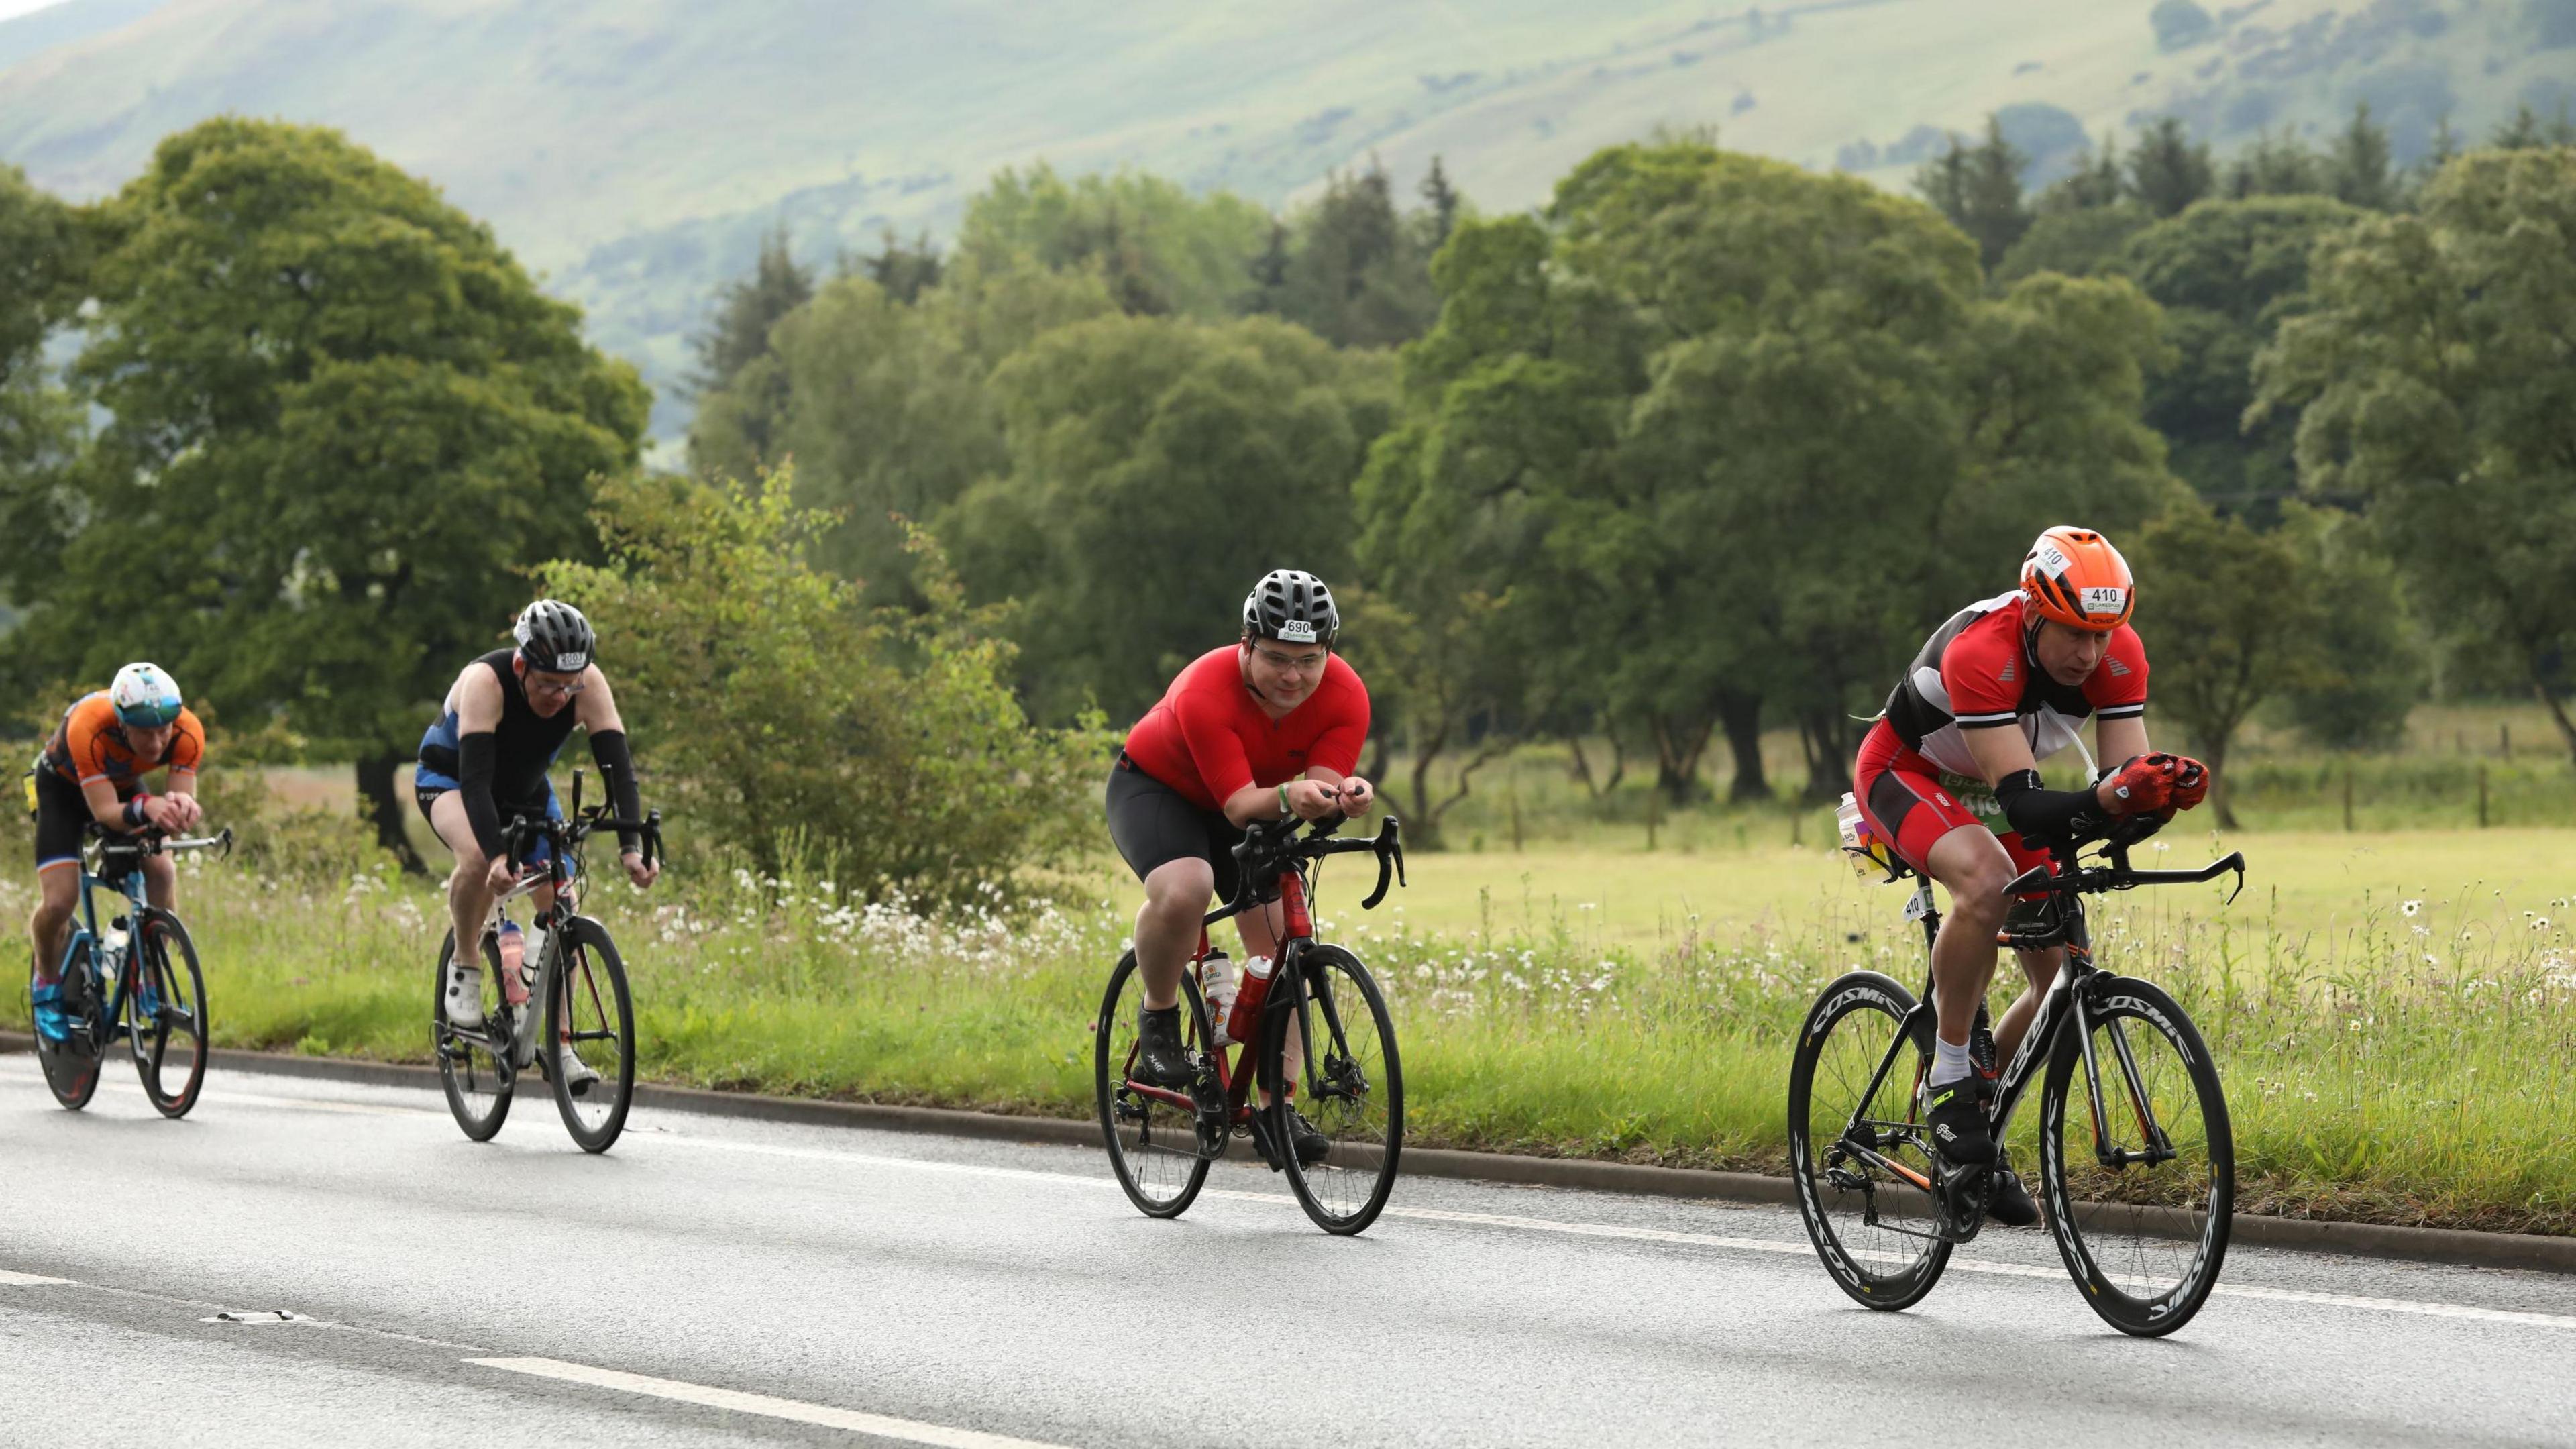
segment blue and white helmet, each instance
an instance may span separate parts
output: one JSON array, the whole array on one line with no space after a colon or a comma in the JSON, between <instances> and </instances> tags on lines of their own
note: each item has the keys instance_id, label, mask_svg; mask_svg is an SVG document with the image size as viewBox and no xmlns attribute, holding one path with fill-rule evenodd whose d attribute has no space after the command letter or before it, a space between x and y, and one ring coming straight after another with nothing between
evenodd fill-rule
<instances>
[{"instance_id":1,"label":"blue and white helmet","mask_svg":"<svg viewBox=\"0 0 2576 1449\"><path fill-rule=\"evenodd\" d=\"M122 667L114 677L109 690L112 705L120 723L130 727L155 728L169 725L176 721L182 709L182 696L176 683L156 665L146 662L135 662Z\"/></svg>"}]
</instances>

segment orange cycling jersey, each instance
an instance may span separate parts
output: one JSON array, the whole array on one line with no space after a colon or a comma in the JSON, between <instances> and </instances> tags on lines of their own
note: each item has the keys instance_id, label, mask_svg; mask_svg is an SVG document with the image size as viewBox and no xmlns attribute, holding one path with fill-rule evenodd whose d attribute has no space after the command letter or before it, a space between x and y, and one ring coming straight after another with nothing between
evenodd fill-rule
<instances>
[{"instance_id":1,"label":"orange cycling jersey","mask_svg":"<svg viewBox=\"0 0 2576 1449\"><path fill-rule=\"evenodd\" d=\"M139 758L106 690L86 695L71 706L45 748L43 763L63 779L84 786L97 779L111 782L120 800L129 800L140 791L140 777L166 765L174 773L197 771L204 751L204 730L194 712L182 708L171 730L169 741L158 758L149 760Z\"/></svg>"}]
</instances>

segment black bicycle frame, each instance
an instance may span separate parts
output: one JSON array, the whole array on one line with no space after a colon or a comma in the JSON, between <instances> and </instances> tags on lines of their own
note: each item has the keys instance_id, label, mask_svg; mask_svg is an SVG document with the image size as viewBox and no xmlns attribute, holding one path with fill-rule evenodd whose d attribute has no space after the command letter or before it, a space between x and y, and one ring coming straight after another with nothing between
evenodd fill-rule
<instances>
[{"instance_id":1,"label":"black bicycle frame","mask_svg":"<svg viewBox=\"0 0 2576 1449\"><path fill-rule=\"evenodd\" d=\"M2079 868L2072 849L2058 851L2055 870L2037 866L2005 887L2012 897L2044 891L2054 899L2063 926L2062 940L2013 938L2019 950L2063 947L2066 957L2008 1065L2001 1071L1991 1117L1993 1137L2003 1140L2023 1093L2059 1037L2071 1027L2078 1035L2094 1129L2096 1158L2105 1168L2169 1160L2176 1154L2169 1136L2155 1119L2133 1055L2115 1019L2102 1022L2139 1121L2144 1151L2110 1149L2099 1062L2093 1039L2095 988L2109 976L2094 964L2081 892L2154 884L2204 881L2243 864L2237 854L2200 871L2133 871L2126 865L2126 843L2112 847L2110 868ZM1904 1123L1865 1119L1857 1105L1836 1146L1848 1155L1931 1192L1986 1169L1966 1166L1941 1185L1928 1181L1875 1149L1889 1135L1920 1139L1924 1125L1910 1115ZM1864 1106L1873 1100L1908 1045L1929 1057L1937 1023L1932 970L1928 962L1924 991L1903 1021L1858 1102ZM1921 921L1929 951L1937 939L1941 916L1933 905L1930 878L1919 876L1907 914ZM1878 1223L1893 1232L1915 1231ZM1874 1199L1868 1215L1875 1222Z\"/></svg>"}]
</instances>

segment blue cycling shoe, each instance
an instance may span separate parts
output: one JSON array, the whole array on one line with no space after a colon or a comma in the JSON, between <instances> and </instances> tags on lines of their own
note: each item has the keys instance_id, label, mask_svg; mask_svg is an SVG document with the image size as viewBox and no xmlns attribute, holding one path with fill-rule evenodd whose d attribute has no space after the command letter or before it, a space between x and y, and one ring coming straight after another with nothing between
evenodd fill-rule
<instances>
[{"instance_id":1,"label":"blue cycling shoe","mask_svg":"<svg viewBox=\"0 0 2576 1449\"><path fill-rule=\"evenodd\" d=\"M68 1040L68 1019L63 1008L61 982L31 986L34 1023L39 1037L49 1044L60 1045Z\"/></svg>"}]
</instances>

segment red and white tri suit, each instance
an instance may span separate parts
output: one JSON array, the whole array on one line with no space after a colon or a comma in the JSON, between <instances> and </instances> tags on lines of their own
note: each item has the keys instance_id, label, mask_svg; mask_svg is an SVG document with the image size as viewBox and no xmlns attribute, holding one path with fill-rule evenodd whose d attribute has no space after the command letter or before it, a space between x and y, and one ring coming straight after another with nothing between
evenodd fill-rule
<instances>
[{"instance_id":1,"label":"red and white tri suit","mask_svg":"<svg viewBox=\"0 0 2576 1449\"><path fill-rule=\"evenodd\" d=\"M2034 622L2018 589L1968 606L1933 633L1889 698L1883 718L1865 735L1854 767L1854 795L1871 826L1920 872L1932 845L1954 828L1982 824L1995 831L2020 871L2049 861L2047 852L2025 845L2006 822L1963 735L1965 730L2018 727L2040 761L2076 742L2084 720L2140 717L2146 709L2148 665L2141 640L2126 623L2112 632L2102 662L2081 686L2064 686L2047 674L2030 651Z\"/></svg>"}]
</instances>

